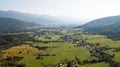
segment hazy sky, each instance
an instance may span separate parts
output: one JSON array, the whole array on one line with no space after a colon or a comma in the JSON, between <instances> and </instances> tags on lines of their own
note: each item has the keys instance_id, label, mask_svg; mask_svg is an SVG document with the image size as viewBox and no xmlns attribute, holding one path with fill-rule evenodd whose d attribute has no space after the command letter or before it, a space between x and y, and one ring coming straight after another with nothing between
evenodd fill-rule
<instances>
[{"instance_id":1,"label":"hazy sky","mask_svg":"<svg viewBox=\"0 0 120 67\"><path fill-rule=\"evenodd\" d=\"M120 15L120 0L0 0L0 10L14 10L19 11L32 13L37 14L45 14L55 16L69 16L81 18L97 18L106 16L119 15Z\"/></svg>"}]
</instances>

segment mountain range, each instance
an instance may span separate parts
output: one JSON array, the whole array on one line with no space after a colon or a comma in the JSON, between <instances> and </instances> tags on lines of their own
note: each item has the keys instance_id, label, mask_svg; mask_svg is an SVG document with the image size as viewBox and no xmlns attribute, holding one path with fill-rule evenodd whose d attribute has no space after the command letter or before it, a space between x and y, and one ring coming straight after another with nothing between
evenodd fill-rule
<instances>
[{"instance_id":1,"label":"mountain range","mask_svg":"<svg viewBox=\"0 0 120 67\"><path fill-rule=\"evenodd\" d=\"M88 20L81 19L77 18L67 17L59 16L55 17L47 15L35 14L24 13L16 11L9 10L7 11L0 10L0 17L3 17L12 18L25 21L37 23L43 25L54 24L63 25L68 24L66 25L73 24L79 24L80 25L88 21Z\"/></svg>"}]
</instances>

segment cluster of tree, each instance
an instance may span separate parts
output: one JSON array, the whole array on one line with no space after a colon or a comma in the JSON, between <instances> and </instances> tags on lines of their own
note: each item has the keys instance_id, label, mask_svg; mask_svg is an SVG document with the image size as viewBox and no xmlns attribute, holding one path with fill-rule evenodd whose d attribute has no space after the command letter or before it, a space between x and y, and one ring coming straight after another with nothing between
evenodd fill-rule
<instances>
[{"instance_id":1,"label":"cluster of tree","mask_svg":"<svg viewBox=\"0 0 120 67\"><path fill-rule=\"evenodd\" d=\"M120 51L120 47L116 48L114 48L113 52L119 52Z\"/></svg>"},{"instance_id":2,"label":"cluster of tree","mask_svg":"<svg viewBox=\"0 0 120 67\"><path fill-rule=\"evenodd\" d=\"M59 48L56 46L50 46L52 47L44 46L33 46L36 48L40 50L46 50L48 48Z\"/></svg>"},{"instance_id":3,"label":"cluster of tree","mask_svg":"<svg viewBox=\"0 0 120 67\"><path fill-rule=\"evenodd\" d=\"M47 31L43 30L44 31L36 32L35 31L35 35L40 35L38 36L50 34L57 35L62 35L62 33L58 31L49 31L45 30Z\"/></svg>"},{"instance_id":4,"label":"cluster of tree","mask_svg":"<svg viewBox=\"0 0 120 67\"><path fill-rule=\"evenodd\" d=\"M46 50L48 48L50 47L44 46L40 47L42 46L33 46L36 48L40 50Z\"/></svg>"},{"instance_id":5,"label":"cluster of tree","mask_svg":"<svg viewBox=\"0 0 120 67\"><path fill-rule=\"evenodd\" d=\"M111 31L107 31L100 33L102 34L113 40L120 40L120 30L113 30ZM118 29L117 27L116 29Z\"/></svg>"},{"instance_id":6,"label":"cluster of tree","mask_svg":"<svg viewBox=\"0 0 120 67\"><path fill-rule=\"evenodd\" d=\"M38 54L36 57L36 59L43 60L43 56L56 56L56 54L51 54L47 53L45 54Z\"/></svg>"},{"instance_id":7,"label":"cluster of tree","mask_svg":"<svg viewBox=\"0 0 120 67\"><path fill-rule=\"evenodd\" d=\"M113 59L115 55L115 54L110 55L104 52L104 50L114 49L112 48L102 47L99 47L95 48L91 51L90 52L91 56L94 56L99 59L97 60L100 62L104 62L108 63L110 67L120 67L120 62L118 61L113 60Z\"/></svg>"},{"instance_id":8,"label":"cluster of tree","mask_svg":"<svg viewBox=\"0 0 120 67\"><path fill-rule=\"evenodd\" d=\"M18 61L19 61L24 57L12 56L14 57L8 56L7 58L3 59L0 60L3 62L0 62L0 66L5 67L26 67L26 64L24 63L18 63Z\"/></svg>"},{"instance_id":9,"label":"cluster of tree","mask_svg":"<svg viewBox=\"0 0 120 67\"><path fill-rule=\"evenodd\" d=\"M38 54L36 57L36 59L42 60L44 58L40 55L42 54Z\"/></svg>"},{"instance_id":10,"label":"cluster of tree","mask_svg":"<svg viewBox=\"0 0 120 67\"><path fill-rule=\"evenodd\" d=\"M19 61L24 57L15 56L11 57L13 56L9 56L3 60L8 61Z\"/></svg>"},{"instance_id":11,"label":"cluster of tree","mask_svg":"<svg viewBox=\"0 0 120 67\"><path fill-rule=\"evenodd\" d=\"M70 67L78 67L78 65L91 64L102 62L103 61L100 61L96 59L89 60L85 59L87 60L83 60L81 61L76 55L75 59L71 60L65 59L62 61L58 63L58 67L63 67L61 66Z\"/></svg>"},{"instance_id":12,"label":"cluster of tree","mask_svg":"<svg viewBox=\"0 0 120 67\"><path fill-rule=\"evenodd\" d=\"M27 34L20 34L18 35L1 35L0 38L0 47L3 49L9 48L16 45L20 45L24 43L25 41L29 41L34 38L32 37Z\"/></svg>"},{"instance_id":13,"label":"cluster of tree","mask_svg":"<svg viewBox=\"0 0 120 67\"><path fill-rule=\"evenodd\" d=\"M56 56L56 54L51 54L47 53L45 54L41 54L41 56Z\"/></svg>"},{"instance_id":14,"label":"cluster of tree","mask_svg":"<svg viewBox=\"0 0 120 67\"><path fill-rule=\"evenodd\" d=\"M24 63L18 63L11 61L7 62L3 62L0 66L5 67L26 67L26 64Z\"/></svg>"}]
</instances>

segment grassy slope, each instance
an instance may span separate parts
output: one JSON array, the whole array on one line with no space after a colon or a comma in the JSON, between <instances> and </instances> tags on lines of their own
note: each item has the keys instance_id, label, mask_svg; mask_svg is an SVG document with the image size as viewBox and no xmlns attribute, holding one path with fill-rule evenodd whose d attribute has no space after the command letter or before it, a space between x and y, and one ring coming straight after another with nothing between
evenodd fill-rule
<instances>
[{"instance_id":1,"label":"grassy slope","mask_svg":"<svg viewBox=\"0 0 120 67\"><path fill-rule=\"evenodd\" d=\"M38 51L39 53L39 50L35 48L31 47L27 45L21 45L19 46L15 46L3 51L4 52L3 57L4 58L6 58L8 56L22 56L23 57L36 54Z\"/></svg>"}]
</instances>

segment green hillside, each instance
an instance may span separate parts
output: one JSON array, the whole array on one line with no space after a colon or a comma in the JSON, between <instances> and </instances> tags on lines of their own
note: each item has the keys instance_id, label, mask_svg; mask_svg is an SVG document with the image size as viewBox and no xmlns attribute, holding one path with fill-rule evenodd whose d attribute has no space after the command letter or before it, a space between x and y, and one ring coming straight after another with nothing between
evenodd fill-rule
<instances>
[{"instance_id":1,"label":"green hillside","mask_svg":"<svg viewBox=\"0 0 120 67\"><path fill-rule=\"evenodd\" d=\"M120 39L120 33L119 35L120 31L120 16L110 16L112 17L107 17L94 20L82 26L78 26L84 29L84 32L88 32L96 34L97 33L98 34L99 33L105 35L110 38L115 39Z\"/></svg>"}]
</instances>

